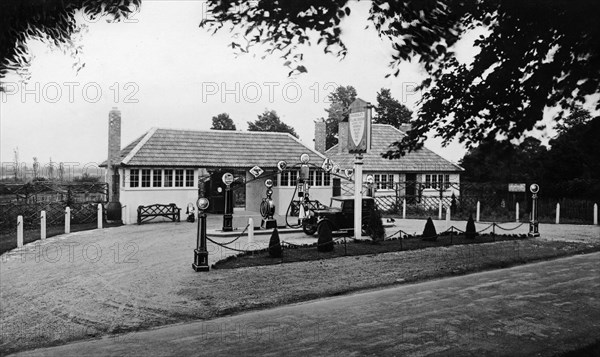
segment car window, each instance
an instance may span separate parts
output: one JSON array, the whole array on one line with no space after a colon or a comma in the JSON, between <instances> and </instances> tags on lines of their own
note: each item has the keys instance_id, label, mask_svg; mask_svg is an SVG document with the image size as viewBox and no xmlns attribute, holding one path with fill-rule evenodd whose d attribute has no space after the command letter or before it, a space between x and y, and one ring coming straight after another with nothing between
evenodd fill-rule
<instances>
[{"instance_id":1,"label":"car window","mask_svg":"<svg viewBox=\"0 0 600 357\"><path fill-rule=\"evenodd\" d=\"M341 209L342 207L342 202L344 202L340 200L336 200L332 199L331 202L330 208L334 208Z\"/></svg>"}]
</instances>

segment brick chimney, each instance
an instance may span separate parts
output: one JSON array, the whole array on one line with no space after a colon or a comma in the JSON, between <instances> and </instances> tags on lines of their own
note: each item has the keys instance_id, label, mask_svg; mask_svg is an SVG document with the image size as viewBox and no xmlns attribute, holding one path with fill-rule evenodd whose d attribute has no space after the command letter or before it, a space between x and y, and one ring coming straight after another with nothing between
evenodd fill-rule
<instances>
[{"instance_id":1,"label":"brick chimney","mask_svg":"<svg viewBox=\"0 0 600 357\"><path fill-rule=\"evenodd\" d=\"M326 121L322 118L315 121L315 137L314 142L315 142L314 146L315 150L321 153L325 153L326 149Z\"/></svg>"},{"instance_id":2,"label":"brick chimney","mask_svg":"<svg viewBox=\"0 0 600 357\"><path fill-rule=\"evenodd\" d=\"M342 153L348 153L348 129L349 125L348 121L340 121L338 127L338 144L339 152Z\"/></svg>"},{"instance_id":3,"label":"brick chimney","mask_svg":"<svg viewBox=\"0 0 600 357\"><path fill-rule=\"evenodd\" d=\"M119 202L119 181L118 176L113 175L118 174L118 168L116 171L114 166L119 164L121 145L121 112L114 106L109 113L108 138L107 180L110 190L111 202Z\"/></svg>"}]
</instances>

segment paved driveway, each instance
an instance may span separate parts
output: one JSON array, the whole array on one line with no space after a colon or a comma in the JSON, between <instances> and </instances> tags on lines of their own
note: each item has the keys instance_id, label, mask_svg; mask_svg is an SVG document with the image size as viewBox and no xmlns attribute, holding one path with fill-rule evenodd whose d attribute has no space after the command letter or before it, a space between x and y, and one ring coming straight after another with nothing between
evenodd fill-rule
<instances>
[{"instance_id":1,"label":"paved driveway","mask_svg":"<svg viewBox=\"0 0 600 357\"><path fill-rule=\"evenodd\" d=\"M597 339L600 328L600 252L495 271L486 272L299 304L206 321L183 324L107 338L24 352L20 356L44 356L49 355L72 356L84 355L105 356L135 355L278 356L306 356L310 355L337 356L372 355L420 356L430 355L451 356L530 356L534 355L547 356L591 343Z\"/></svg>"}]
</instances>

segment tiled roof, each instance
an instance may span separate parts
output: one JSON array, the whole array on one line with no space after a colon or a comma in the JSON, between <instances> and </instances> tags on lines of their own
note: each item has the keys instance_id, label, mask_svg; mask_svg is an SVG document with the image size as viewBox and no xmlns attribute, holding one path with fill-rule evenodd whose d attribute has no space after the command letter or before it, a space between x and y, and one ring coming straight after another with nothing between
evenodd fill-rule
<instances>
[{"instance_id":1,"label":"tiled roof","mask_svg":"<svg viewBox=\"0 0 600 357\"><path fill-rule=\"evenodd\" d=\"M401 139L406 134L391 125L385 124L372 124L372 143L370 152L363 155L363 171L390 171L413 172L427 172L434 171L457 172L465 170L445 159L426 148L411 152L400 158L391 160L381 157L381 154L388 151L391 144ZM346 152L340 154L338 144L326 151L325 155L338 165L343 169L353 167L355 155Z\"/></svg>"},{"instance_id":2,"label":"tiled roof","mask_svg":"<svg viewBox=\"0 0 600 357\"><path fill-rule=\"evenodd\" d=\"M323 155L309 148L290 134L269 132L250 132L219 130L199 131L171 129L152 129L142 136L122 149L120 155L122 165L133 166L173 166L196 167L240 167L247 168L257 165L263 168L269 168L276 167L277 161L284 160L291 164L299 162L301 155L305 153L309 154L313 163L320 164L324 158Z\"/></svg>"}]
</instances>

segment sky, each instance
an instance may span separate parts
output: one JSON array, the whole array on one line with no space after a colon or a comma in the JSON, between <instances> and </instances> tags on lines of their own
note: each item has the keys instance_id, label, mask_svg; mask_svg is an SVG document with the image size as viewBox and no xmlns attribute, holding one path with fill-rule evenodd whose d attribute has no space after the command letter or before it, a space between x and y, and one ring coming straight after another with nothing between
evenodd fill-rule
<instances>
[{"instance_id":1,"label":"sky","mask_svg":"<svg viewBox=\"0 0 600 357\"><path fill-rule=\"evenodd\" d=\"M290 78L282 58L273 56L262 59L261 51L237 56L227 45L231 43L231 34L225 30L212 35L198 26L204 16L209 16L202 1L152 1L143 1L141 8L127 20L118 23L82 18L81 22L87 28L75 39L82 52L76 59L58 49L37 41L29 42L29 48L32 58L27 85L20 83L20 76L12 75L6 78L5 86L10 93L0 94L0 160L4 167L13 161L13 149L18 148L21 161L31 163L34 156L43 164L50 160L80 167L103 161L107 156L108 112L115 106L122 111L122 148L152 127L209 130L212 117L224 112L230 114L239 130L247 130L247 121L254 121L265 109L276 110L283 122L293 126L306 146L313 147L314 119L327 116L327 95L338 85L353 85L359 97L376 104L376 94L382 88L390 88L393 96L413 111L421 95L413 89L427 75L417 63L401 64L399 77L384 78L390 71L391 45L379 38L373 28L365 29L370 2L352 2L352 15L343 21L342 38L349 50L345 60L323 52L322 47L313 46L302 48L307 73ZM427 140L426 146L447 159L456 162L464 155L464 149L455 143L443 149L438 139ZM460 42L458 50L459 60L468 61L474 54L468 42Z\"/></svg>"}]
</instances>

